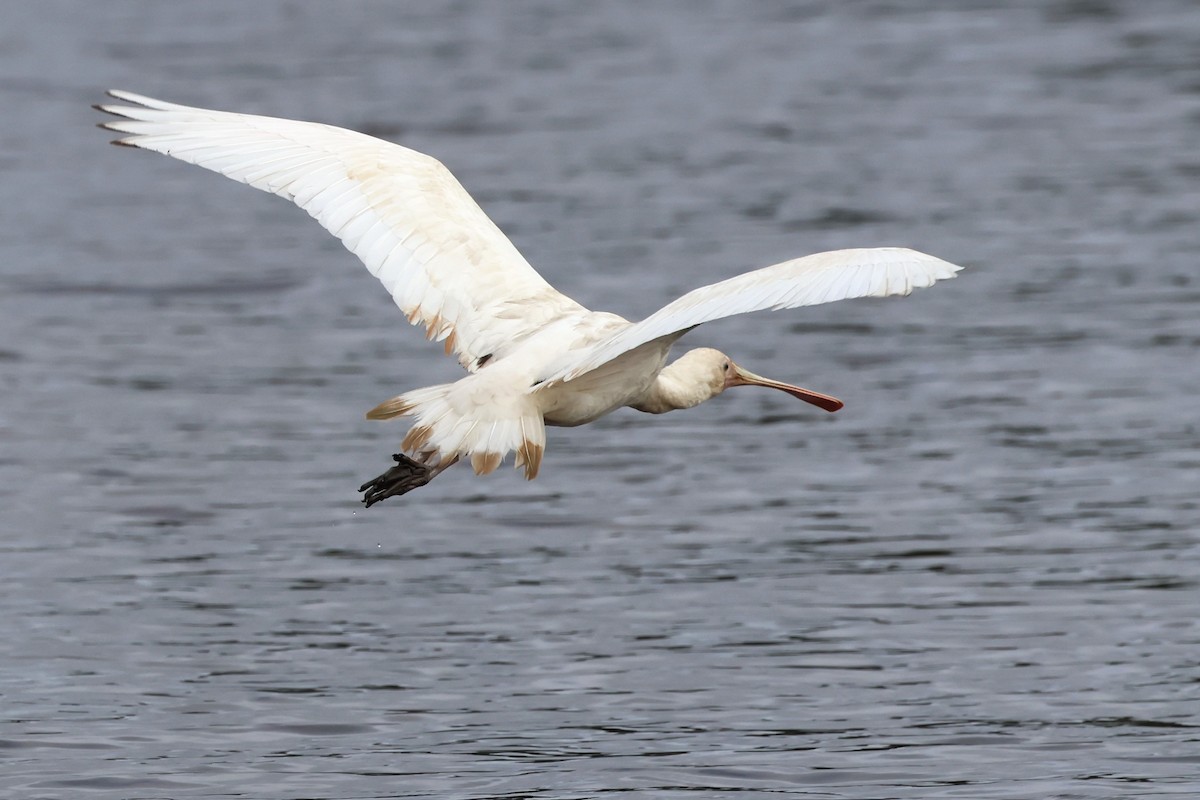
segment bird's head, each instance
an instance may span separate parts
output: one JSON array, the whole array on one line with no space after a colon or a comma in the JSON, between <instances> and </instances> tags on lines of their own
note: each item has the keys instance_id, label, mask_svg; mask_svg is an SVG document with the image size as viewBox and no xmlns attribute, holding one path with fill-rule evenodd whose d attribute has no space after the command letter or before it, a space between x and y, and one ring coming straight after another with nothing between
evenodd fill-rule
<instances>
[{"instance_id":1,"label":"bird's head","mask_svg":"<svg viewBox=\"0 0 1200 800\"><path fill-rule=\"evenodd\" d=\"M834 397L759 376L741 367L725 354L712 348L698 348L685 353L674 365L678 374L685 375L694 382L707 386L711 392L710 397L718 395L726 389L735 386L759 386L777 389L830 412L838 411L844 404Z\"/></svg>"}]
</instances>

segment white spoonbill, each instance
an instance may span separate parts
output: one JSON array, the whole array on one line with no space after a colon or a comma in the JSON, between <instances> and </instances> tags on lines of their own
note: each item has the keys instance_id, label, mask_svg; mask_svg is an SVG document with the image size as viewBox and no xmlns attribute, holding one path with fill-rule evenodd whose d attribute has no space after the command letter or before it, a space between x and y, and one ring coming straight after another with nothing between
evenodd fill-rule
<instances>
[{"instance_id":1,"label":"white spoonbill","mask_svg":"<svg viewBox=\"0 0 1200 800\"><path fill-rule=\"evenodd\" d=\"M367 506L421 486L461 459L468 459L478 475L494 471L510 452L528 480L537 476L545 446L545 425L576 427L625 406L653 414L693 407L736 385L773 387L832 413L844 405L834 397L754 375L715 349L694 349L667 366L667 355L675 340L702 323L753 311L800 307L856 297L902 295L954 275L961 267L906 248L851 249L817 253L750 272L691 291L637 323L607 312L593 312L557 291L538 274L442 164L434 158L370 136L329 125L187 107L119 90L107 94L128 104L95 106L122 119L100 125L125 136L113 142L163 153L294 201L341 241L384 285L411 323L424 325L429 339L442 341L470 374L455 382L408 391L366 412L369 419L414 418L392 468L360 488Z\"/></svg>"}]
</instances>

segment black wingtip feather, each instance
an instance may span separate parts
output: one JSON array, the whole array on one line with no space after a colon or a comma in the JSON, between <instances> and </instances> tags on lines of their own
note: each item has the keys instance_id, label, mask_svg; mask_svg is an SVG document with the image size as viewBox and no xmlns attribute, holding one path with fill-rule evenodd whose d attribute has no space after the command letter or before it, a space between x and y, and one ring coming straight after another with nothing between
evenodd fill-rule
<instances>
[{"instance_id":1,"label":"black wingtip feather","mask_svg":"<svg viewBox=\"0 0 1200 800\"><path fill-rule=\"evenodd\" d=\"M140 96L126 90L107 89L104 94L123 103L139 108L156 108L153 104L155 101L151 99L147 102L142 99L134 99Z\"/></svg>"},{"instance_id":2,"label":"black wingtip feather","mask_svg":"<svg viewBox=\"0 0 1200 800\"><path fill-rule=\"evenodd\" d=\"M133 117L127 113L123 113L122 107L96 104L91 107L101 112L124 119L133 119Z\"/></svg>"},{"instance_id":3,"label":"black wingtip feather","mask_svg":"<svg viewBox=\"0 0 1200 800\"><path fill-rule=\"evenodd\" d=\"M111 140L111 144L119 146L138 148L139 146L130 141L128 137L126 138ZM95 124L98 128L109 131L122 132L120 129L113 127L113 123L102 122Z\"/></svg>"},{"instance_id":4,"label":"black wingtip feather","mask_svg":"<svg viewBox=\"0 0 1200 800\"><path fill-rule=\"evenodd\" d=\"M93 104L92 108L103 113L109 114L124 119L131 118L120 112L121 107L97 104ZM113 132L126 133L115 126L117 123L108 121L96 123L96 127ZM111 140L111 144L118 146L140 149L138 145L133 143L129 138ZM117 99L121 99L114 94L114 90L107 90L106 94Z\"/></svg>"}]
</instances>

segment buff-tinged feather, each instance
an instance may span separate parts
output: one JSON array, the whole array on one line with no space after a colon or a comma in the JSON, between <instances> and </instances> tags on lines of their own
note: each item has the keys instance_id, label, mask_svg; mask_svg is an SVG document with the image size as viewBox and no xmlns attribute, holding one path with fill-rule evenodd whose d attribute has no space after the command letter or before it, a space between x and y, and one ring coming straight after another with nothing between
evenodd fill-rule
<instances>
[{"instance_id":1,"label":"buff-tinged feather","mask_svg":"<svg viewBox=\"0 0 1200 800\"><path fill-rule=\"evenodd\" d=\"M525 465L525 474L526 480L533 480L537 476L545 447L525 439L517 450L519 462L518 466Z\"/></svg>"},{"instance_id":2,"label":"buff-tinged feather","mask_svg":"<svg viewBox=\"0 0 1200 800\"><path fill-rule=\"evenodd\" d=\"M382 420L389 419L407 414L413 409L412 405L404 401L403 396L397 396L380 404L366 413L366 418L373 420Z\"/></svg>"},{"instance_id":3,"label":"buff-tinged feather","mask_svg":"<svg viewBox=\"0 0 1200 800\"><path fill-rule=\"evenodd\" d=\"M475 453L471 455L471 460L472 466L476 474L481 475L490 473L497 469L502 461L502 454L498 453L484 451Z\"/></svg>"},{"instance_id":4,"label":"buff-tinged feather","mask_svg":"<svg viewBox=\"0 0 1200 800\"><path fill-rule=\"evenodd\" d=\"M435 313L433 317L426 322L426 338L431 341L435 339L441 332L443 324L440 314Z\"/></svg>"},{"instance_id":5,"label":"buff-tinged feather","mask_svg":"<svg viewBox=\"0 0 1200 800\"><path fill-rule=\"evenodd\" d=\"M401 445L401 449L406 452L418 452L432 437L434 432L432 427L421 425L416 425L411 428L402 441Z\"/></svg>"}]
</instances>

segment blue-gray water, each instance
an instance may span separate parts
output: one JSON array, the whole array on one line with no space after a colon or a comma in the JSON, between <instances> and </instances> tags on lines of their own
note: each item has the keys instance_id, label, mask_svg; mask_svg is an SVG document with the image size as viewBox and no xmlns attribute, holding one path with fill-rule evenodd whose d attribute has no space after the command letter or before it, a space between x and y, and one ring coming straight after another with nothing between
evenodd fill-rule
<instances>
[{"instance_id":1,"label":"blue-gray water","mask_svg":"<svg viewBox=\"0 0 1200 800\"><path fill-rule=\"evenodd\" d=\"M38 2L4 6L0 45L0 796L15 798L1011 798L1195 797L1200 787L1200 12L1191 0L831 2L594 3ZM333 122L398 140L442 158L552 283L591 306L637 316L701 283L819 249L903 243L969 266L958 279L902 299L853 302L713 323L684 341L721 347L752 370L842 396L847 409L831 416L774 393L737 390L696 410L658 418L623 411L584 429L552 431L541 478L528 485L511 468L483 479L457 468L415 494L362 511L355 487L386 467L404 428L364 421L363 411L404 389L456 377L457 367L407 325L368 272L296 208L190 166L109 145L90 107L110 85L193 104Z\"/></svg>"}]
</instances>

